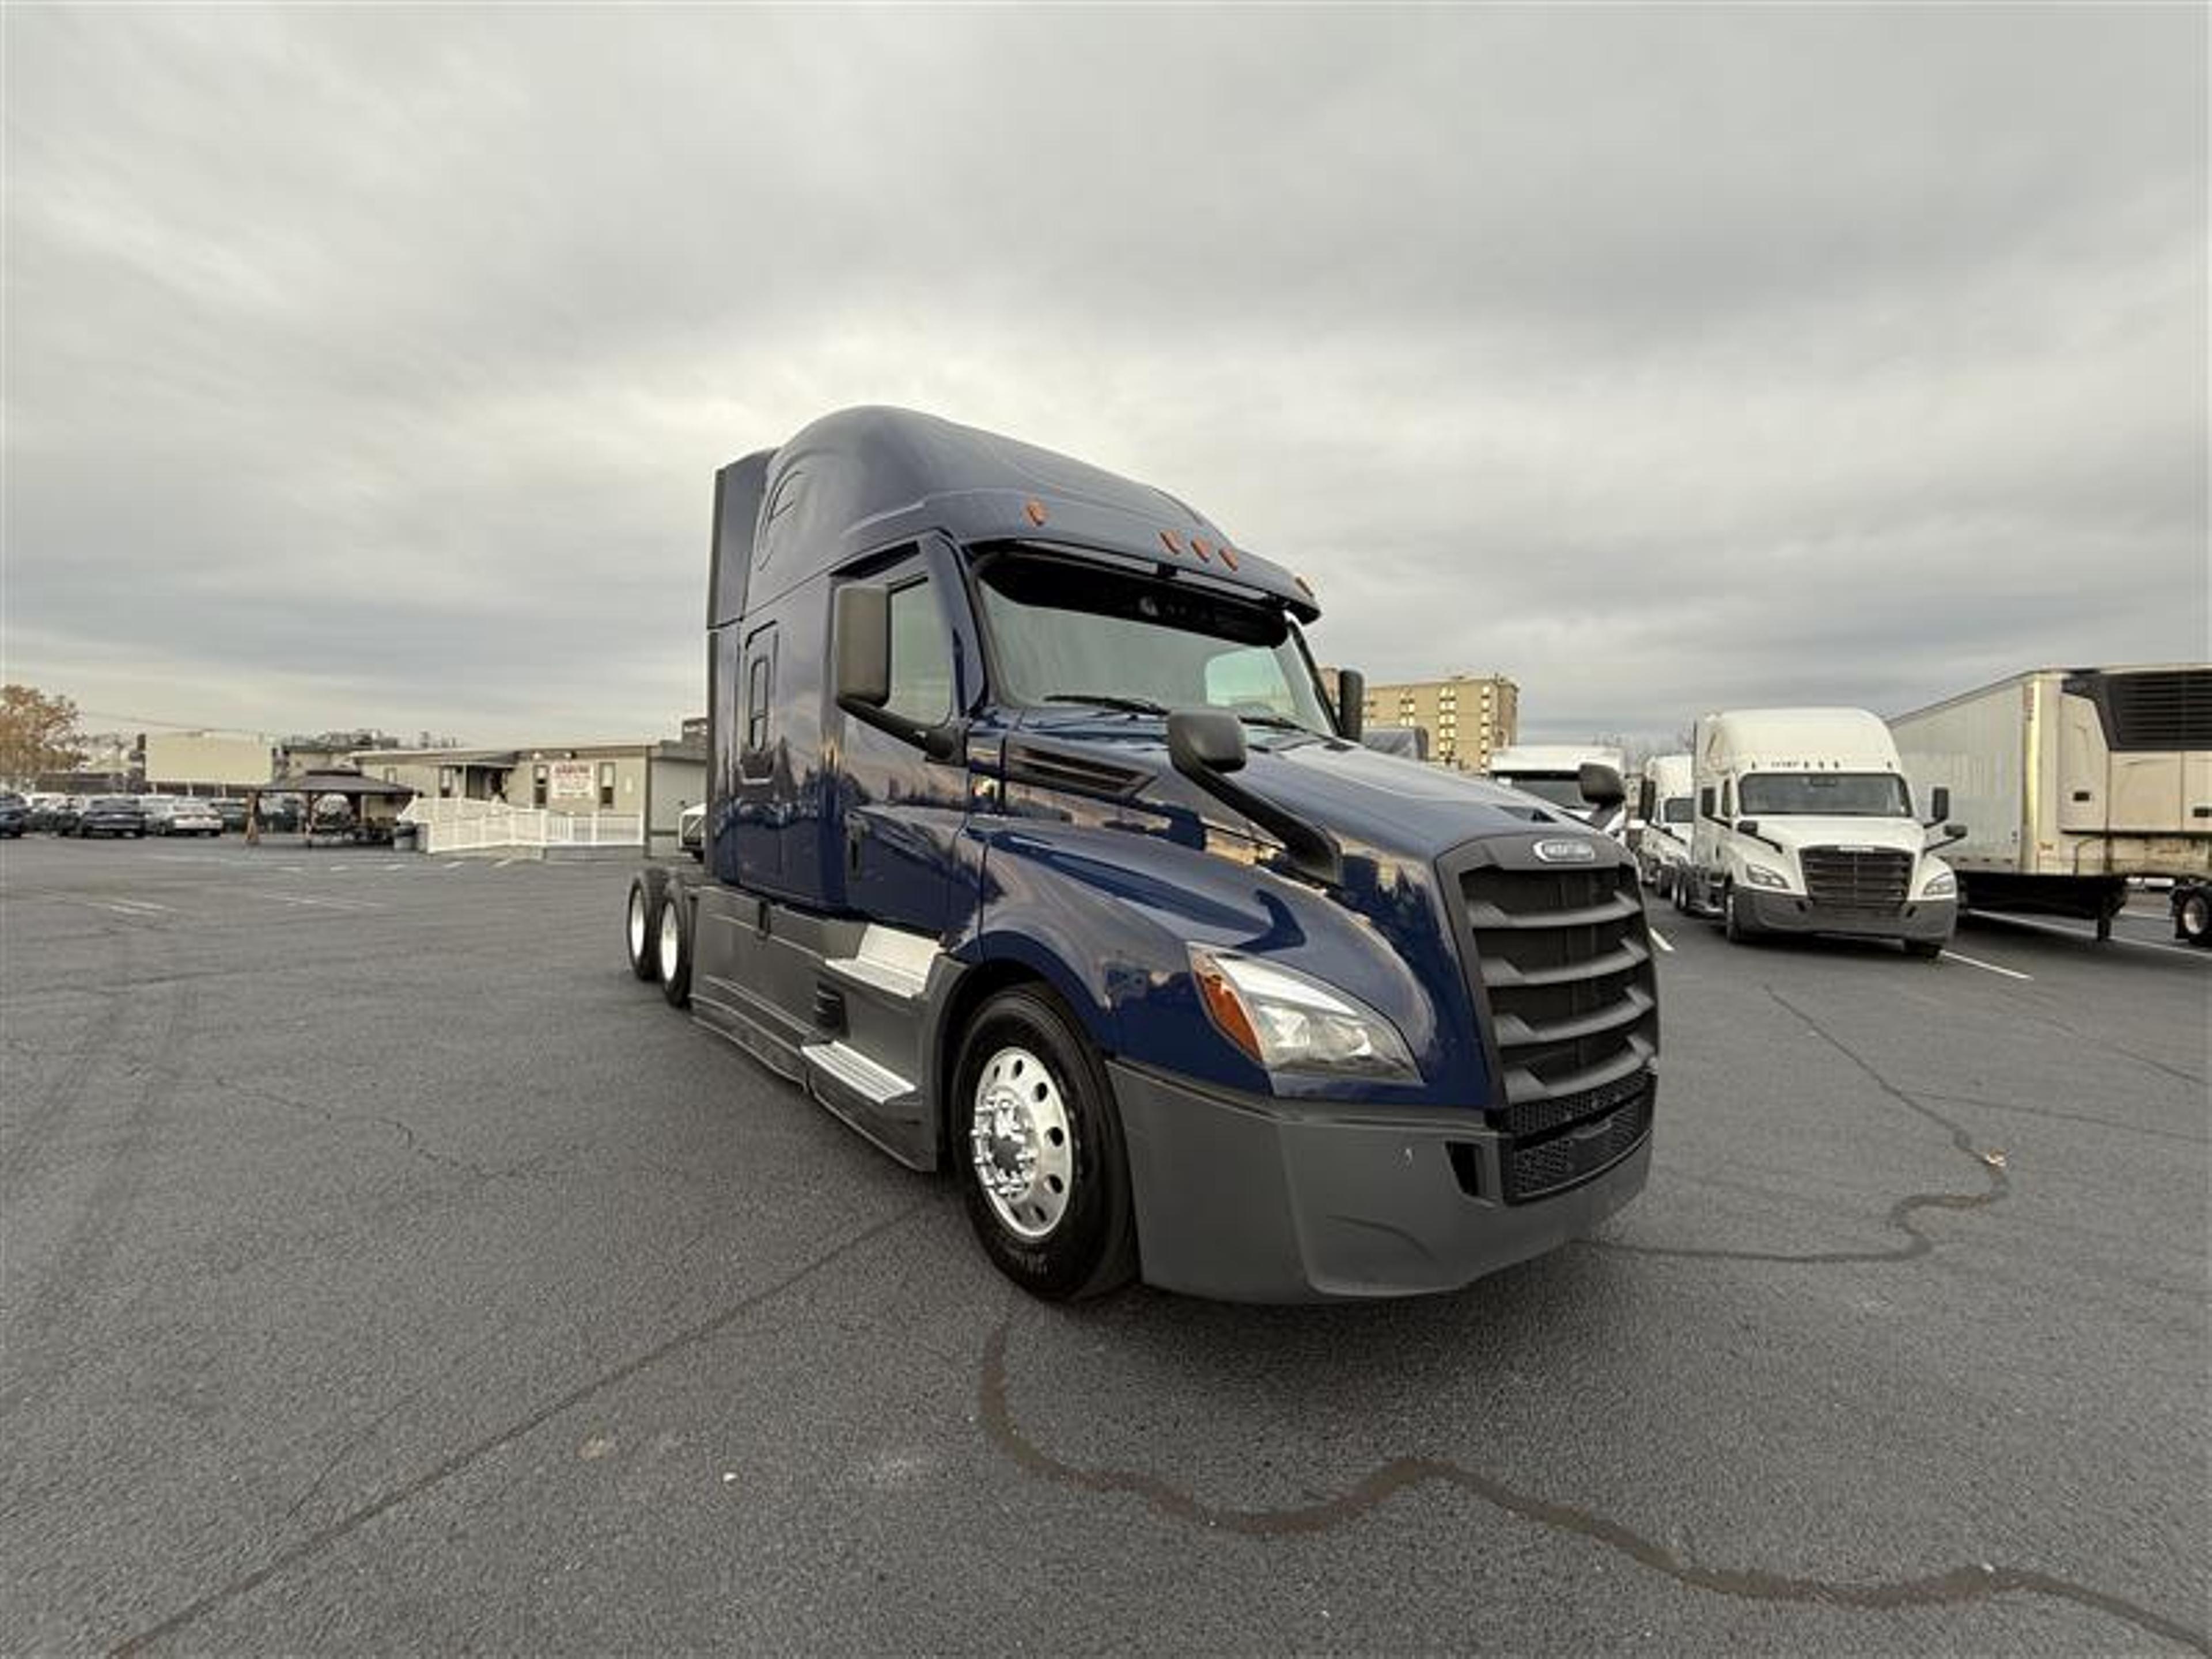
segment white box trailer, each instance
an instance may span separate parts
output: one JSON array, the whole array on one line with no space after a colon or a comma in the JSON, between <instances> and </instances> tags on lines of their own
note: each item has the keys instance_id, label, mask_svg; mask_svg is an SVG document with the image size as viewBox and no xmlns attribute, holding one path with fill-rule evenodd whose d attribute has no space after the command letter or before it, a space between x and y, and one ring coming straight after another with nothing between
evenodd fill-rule
<instances>
[{"instance_id":1,"label":"white box trailer","mask_svg":"<svg viewBox=\"0 0 2212 1659\"><path fill-rule=\"evenodd\" d=\"M1972 909L2074 915L2095 921L2100 939L2107 937L2132 877L2172 878L2178 932L2198 943L2212 942L2203 895L2212 875L2212 664L2031 670L1888 721L1915 787L1948 787L1952 816L1967 833L1946 855L1960 877L1962 906Z\"/></svg>"}]
</instances>

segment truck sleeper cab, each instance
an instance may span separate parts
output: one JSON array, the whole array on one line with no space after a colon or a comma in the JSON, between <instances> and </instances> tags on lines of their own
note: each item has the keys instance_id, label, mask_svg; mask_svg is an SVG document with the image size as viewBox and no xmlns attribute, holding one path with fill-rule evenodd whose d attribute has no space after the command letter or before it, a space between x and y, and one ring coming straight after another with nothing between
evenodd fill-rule
<instances>
[{"instance_id":1,"label":"truck sleeper cab","mask_svg":"<svg viewBox=\"0 0 2212 1659\"><path fill-rule=\"evenodd\" d=\"M1743 942L1767 933L1820 933L1898 939L1909 955L1935 958L1953 934L1957 908L1955 877L1935 852L1965 833L1960 825L1941 823L1948 811L1948 791L1931 796L1932 820L1925 824L1913 816L1911 789L1886 726L1872 714L1850 708L1738 710L1707 715L1697 722L1692 777L1696 791L1689 867L1676 892L1682 908L1717 917L1730 941ZM1941 825L1943 837L1931 842L1929 832Z\"/></svg>"},{"instance_id":2,"label":"truck sleeper cab","mask_svg":"<svg viewBox=\"0 0 2212 1659\"><path fill-rule=\"evenodd\" d=\"M1694 803L1692 757L1686 752L1655 757L1645 762L1638 787L1636 817L1640 822L1632 846L1645 890L1656 898L1676 899L1678 881L1689 864Z\"/></svg>"},{"instance_id":3,"label":"truck sleeper cab","mask_svg":"<svg viewBox=\"0 0 2212 1659\"><path fill-rule=\"evenodd\" d=\"M1581 786L1582 768L1593 763L1619 775L1625 761L1619 749L1526 744L1501 747L1492 753L1486 772L1491 781L1543 799L1606 834L1626 842L1626 807L1619 798L1596 802L1586 799Z\"/></svg>"},{"instance_id":4,"label":"truck sleeper cab","mask_svg":"<svg viewBox=\"0 0 2212 1659\"><path fill-rule=\"evenodd\" d=\"M630 886L625 927L631 969L901 1161L953 1173L985 1254L1017 1284L1048 1297L1101 1293L1128 1280L1238 1300L1361 1297L1451 1289L1585 1232L1641 1189L1648 1168L1659 1025L1649 934L1626 854L1541 802L1365 749L1324 698L1299 628L1319 614L1310 588L1170 495L1034 447L903 410L837 413L718 475L709 612L711 769L702 872L647 867ZM1341 702L1356 725L1360 677L1346 673Z\"/></svg>"}]
</instances>

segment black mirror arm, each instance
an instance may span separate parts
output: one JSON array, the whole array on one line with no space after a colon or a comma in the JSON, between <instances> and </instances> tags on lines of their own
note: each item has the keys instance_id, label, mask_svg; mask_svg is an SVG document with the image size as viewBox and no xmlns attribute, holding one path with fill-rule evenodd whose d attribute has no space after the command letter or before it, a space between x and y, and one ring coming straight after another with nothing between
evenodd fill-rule
<instances>
[{"instance_id":1,"label":"black mirror arm","mask_svg":"<svg viewBox=\"0 0 2212 1659\"><path fill-rule=\"evenodd\" d=\"M933 724L918 721L858 697L839 697L836 703L843 712L897 738L921 749L932 760L950 761L957 758L964 750L969 723L957 717Z\"/></svg>"},{"instance_id":2,"label":"black mirror arm","mask_svg":"<svg viewBox=\"0 0 2212 1659\"><path fill-rule=\"evenodd\" d=\"M1968 833L1967 826L1955 822L1940 825L1944 833L1942 838L1929 844L1923 848L1923 852L1935 852L1965 840ZM1939 826L1931 822L1926 828L1933 829Z\"/></svg>"},{"instance_id":3,"label":"black mirror arm","mask_svg":"<svg viewBox=\"0 0 2212 1659\"><path fill-rule=\"evenodd\" d=\"M1178 765L1177 769L1195 785L1278 837L1288 850L1294 867L1310 878L1328 885L1340 885L1342 878L1342 850L1334 837L1208 767Z\"/></svg>"}]
</instances>

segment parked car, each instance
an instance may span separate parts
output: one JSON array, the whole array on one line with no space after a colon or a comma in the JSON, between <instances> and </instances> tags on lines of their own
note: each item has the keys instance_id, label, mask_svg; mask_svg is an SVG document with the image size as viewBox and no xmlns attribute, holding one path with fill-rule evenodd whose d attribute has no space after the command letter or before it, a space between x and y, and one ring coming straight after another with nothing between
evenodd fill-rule
<instances>
[{"instance_id":1,"label":"parked car","mask_svg":"<svg viewBox=\"0 0 2212 1659\"><path fill-rule=\"evenodd\" d=\"M218 817L218 830L243 830L247 822L247 805L243 799L223 798L207 804Z\"/></svg>"},{"instance_id":2,"label":"parked car","mask_svg":"<svg viewBox=\"0 0 2212 1659\"><path fill-rule=\"evenodd\" d=\"M301 828L301 805L298 797L290 795L262 796L258 808L258 825L264 831L295 832ZM244 818L240 817L239 827L243 827Z\"/></svg>"},{"instance_id":3,"label":"parked car","mask_svg":"<svg viewBox=\"0 0 2212 1659\"><path fill-rule=\"evenodd\" d=\"M0 793L0 836L19 838L28 826L30 813L28 802L21 795L9 792Z\"/></svg>"},{"instance_id":4,"label":"parked car","mask_svg":"<svg viewBox=\"0 0 2212 1659\"><path fill-rule=\"evenodd\" d=\"M41 811L41 821L35 826L57 835L67 836L75 832L84 806L82 797L60 796L53 799Z\"/></svg>"},{"instance_id":5,"label":"parked car","mask_svg":"<svg viewBox=\"0 0 2212 1659\"><path fill-rule=\"evenodd\" d=\"M147 833L166 836L218 836L224 826L212 803L187 798L156 797L148 799L144 803Z\"/></svg>"},{"instance_id":6,"label":"parked car","mask_svg":"<svg viewBox=\"0 0 2212 1659\"><path fill-rule=\"evenodd\" d=\"M147 821L143 807L136 796L117 795L94 798L85 806L71 832L86 838L100 835L140 838L146 834Z\"/></svg>"}]
</instances>

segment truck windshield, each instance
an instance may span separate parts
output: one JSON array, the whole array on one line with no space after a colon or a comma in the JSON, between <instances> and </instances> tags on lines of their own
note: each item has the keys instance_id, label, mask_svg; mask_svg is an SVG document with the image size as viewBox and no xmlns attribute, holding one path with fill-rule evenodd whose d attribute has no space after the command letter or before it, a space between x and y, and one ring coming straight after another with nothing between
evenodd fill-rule
<instances>
[{"instance_id":1,"label":"truck windshield","mask_svg":"<svg viewBox=\"0 0 2212 1659\"><path fill-rule=\"evenodd\" d=\"M1290 619L1276 608L1040 555L997 556L978 568L978 586L997 691L1011 703L1081 701L1133 712L1161 708L1219 707L1255 720L1287 723L1316 734L1328 735L1332 726Z\"/></svg>"},{"instance_id":2,"label":"truck windshield","mask_svg":"<svg viewBox=\"0 0 2212 1659\"><path fill-rule=\"evenodd\" d=\"M1911 815L1905 781L1893 774L1814 773L1774 773L1747 774L1741 781L1740 799L1742 815L1755 817L1792 816L1901 817Z\"/></svg>"},{"instance_id":3,"label":"truck windshield","mask_svg":"<svg viewBox=\"0 0 2212 1659\"><path fill-rule=\"evenodd\" d=\"M1582 795L1578 774L1531 775L1493 775L1492 781L1538 797L1551 804L1578 812L1587 811L1589 804Z\"/></svg>"}]
</instances>

